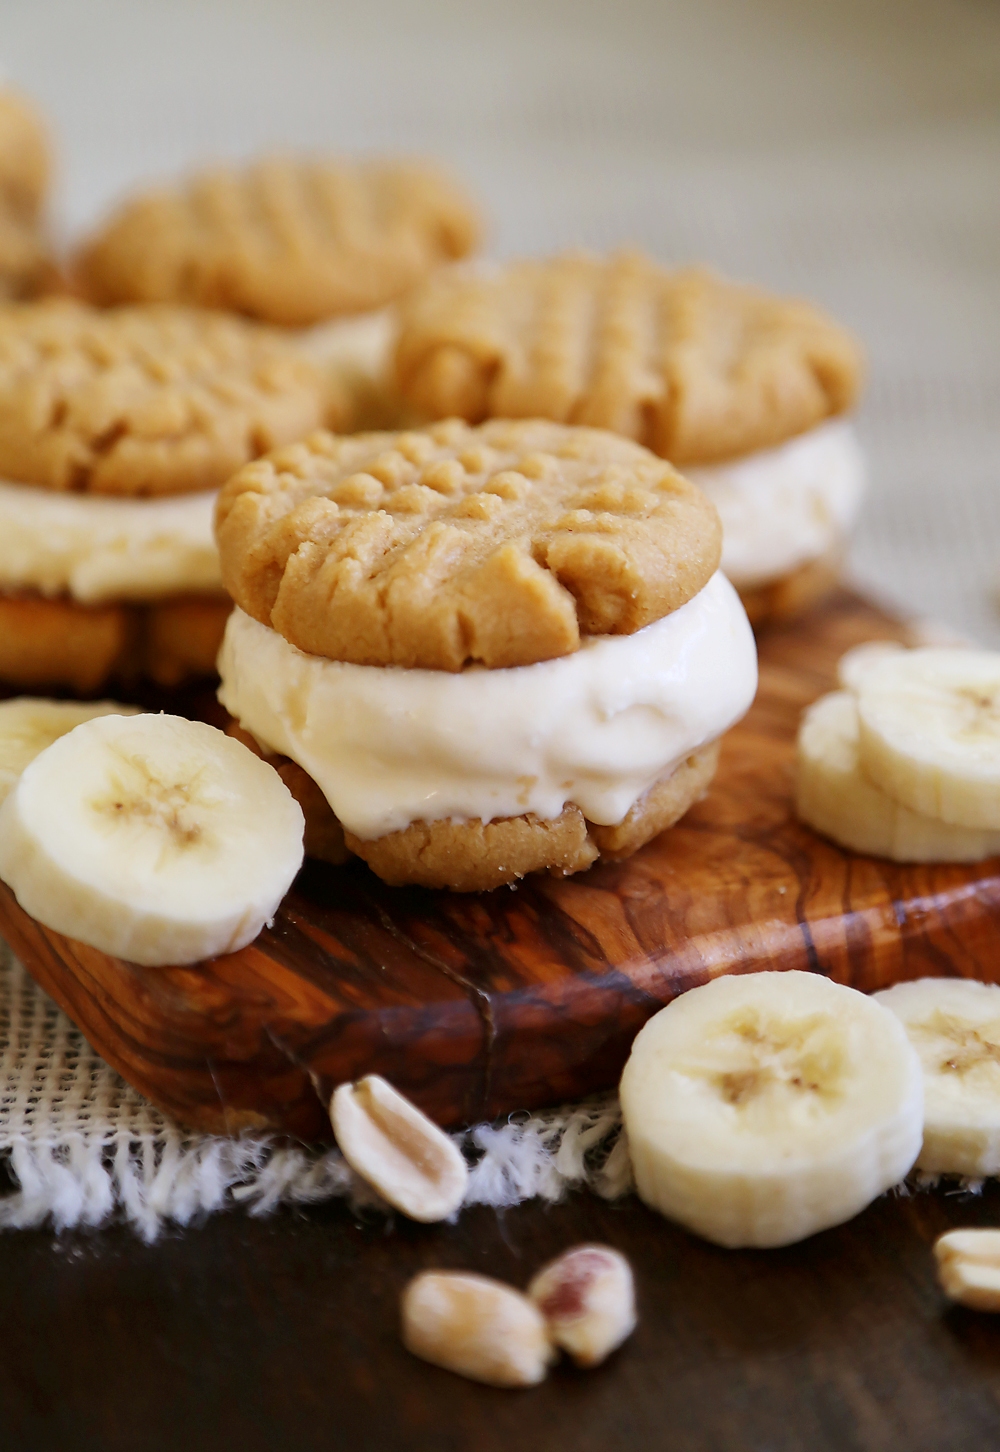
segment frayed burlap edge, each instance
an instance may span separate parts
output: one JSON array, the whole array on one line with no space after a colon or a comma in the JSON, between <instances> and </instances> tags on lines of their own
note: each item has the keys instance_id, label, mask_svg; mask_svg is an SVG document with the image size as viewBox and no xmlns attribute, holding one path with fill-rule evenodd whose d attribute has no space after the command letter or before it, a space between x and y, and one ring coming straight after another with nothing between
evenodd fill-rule
<instances>
[{"instance_id":1,"label":"frayed burlap edge","mask_svg":"<svg viewBox=\"0 0 1000 1452\"><path fill-rule=\"evenodd\" d=\"M267 1215L283 1205L307 1205L343 1197L355 1209L388 1209L350 1169L337 1150L315 1151L270 1137L233 1140L210 1136L184 1139L177 1130L136 1140L125 1130L106 1140L101 1134L73 1132L50 1142L18 1135L0 1144L0 1151L16 1187L0 1201L0 1229L37 1228L50 1224L58 1232L125 1220L147 1241L154 1241L166 1225L186 1226L216 1212L240 1208L255 1216ZM471 1163L466 1205L511 1206L536 1197L554 1203L574 1188L587 1188L606 1198L616 1198L630 1186L630 1167L616 1099L605 1098L539 1115L520 1115L499 1124L483 1124L454 1137Z\"/></svg>"}]
</instances>

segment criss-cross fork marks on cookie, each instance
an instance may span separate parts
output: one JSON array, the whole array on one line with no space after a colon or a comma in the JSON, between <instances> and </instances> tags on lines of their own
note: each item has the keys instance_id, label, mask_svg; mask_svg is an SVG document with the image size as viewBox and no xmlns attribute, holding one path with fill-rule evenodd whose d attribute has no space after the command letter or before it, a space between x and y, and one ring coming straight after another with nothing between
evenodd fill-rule
<instances>
[{"instance_id":1,"label":"criss-cross fork marks on cookie","mask_svg":"<svg viewBox=\"0 0 1000 1452\"><path fill-rule=\"evenodd\" d=\"M307 652L341 661L457 671L471 661L494 667L518 666L568 654L578 649L581 634L629 634L678 608L702 588L718 566L722 534L715 509L700 492L648 451L607 433L540 422L493 422L476 429L451 419L424 432L339 437L321 433L245 468L225 487L218 503L217 532L226 587L244 610Z\"/></svg>"},{"instance_id":2,"label":"criss-cross fork marks on cookie","mask_svg":"<svg viewBox=\"0 0 1000 1452\"><path fill-rule=\"evenodd\" d=\"M724 281L704 270L669 271L636 252L620 252L606 259L575 253L538 261L525 261L485 274L451 272L429 282L405 303L397 351L398 381L405 397L429 418L457 415L475 423L489 417L545 417L565 423L607 428L639 442L679 465L712 462L773 446L851 407L860 383L860 351L850 336L813 306Z\"/></svg>"},{"instance_id":3,"label":"criss-cross fork marks on cookie","mask_svg":"<svg viewBox=\"0 0 1000 1452\"><path fill-rule=\"evenodd\" d=\"M32 304L6 319L0 338L0 477L59 490L74 489L110 494L151 495L215 488L245 462L316 427L323 414L325 384L319 371L279 334L238 319L178 308L123 309L103 312L66 301Z\"/></svg>"},{"instance_id":4,"label":"criss-cross fork marks on cookie","mask_svg":"<svg viewBox=\"0 0 1000 1452\"><path fill-rule=\"evenodd\" d=\"M180 302L231 310L283 325L304 326L335 315L379 307L404 292L438 264L467 254L478 244L481 228L475 209L456 184L431 167L410 162L349 163L330 158L274 156L241 170L222 168L194 176L188 182L145 193L125 203L86 246L77 265L87 295L97 302Z\"/></svg>"}]
</instances>

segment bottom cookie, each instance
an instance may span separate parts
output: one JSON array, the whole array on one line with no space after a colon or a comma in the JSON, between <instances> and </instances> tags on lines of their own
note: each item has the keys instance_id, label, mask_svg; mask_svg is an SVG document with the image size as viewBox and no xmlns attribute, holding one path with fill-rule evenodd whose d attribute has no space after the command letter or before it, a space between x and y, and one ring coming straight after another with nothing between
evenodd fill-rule
<instances>
[{"instance_id":1,"label":"bottom cookie","mask_svg":"<svg viewBox=\"0 0 1000 1452\"><path fill-rule=\"evenodd\" d=\"M799 567L787 575L758 586L748 587L736 586L751 623L756 628L769 624L792 620L804 614L832 592L840 582L846 546L838 544L835 548Z\"/></svg>"},{"instance_id":2,"label":"bottom cookie","mask_svg":"<svg viewBox=\"0 0 1000 1452\"><path fill-rule=\"evenodd\" d=\"M213 672L231 602L218 597L180 596L153 603L86 606L65 598L0 594L0 683L23 690L66 689L86 697L100 691L110 682L146 678L167 689Z\"/></svg>"},{"instance_id":3,"label":"bottom cookie","mask_svg":"<svg viewBox=\"0 0 1000 1452\"><path fill-rule=\"evenodd\" d=\"M405 829L366 841L343 829L316 783L303 769L285 757L265 754L253 737L232 721L226 730L273 764L302 808L306 823L305 854L340 865L352 853L365 860L375 873L392 886L412 885L466 892L490 890L537 871L563 877L585 869L599 859L619 862L676 822L705 793L717 769L720 747L718 740L701 747L646 792L617 826L603 826L589 822L576 806L568 805L558 817L547 821L532 814L494 820L415 822Z\"/></svg>"},{"instance_id":4,"label":"bottom cookie","mask_svg":"<svg viewBox=\"0 0 1000 1452\"><path fill-rule=\"evenodd\" d=\"M529 873L544 871L562 877L586 869L599 858L620 861L677 821L706 790L718 766L719 744L715 741L692 754L667 777L654 784L619 824L610 827L589 823L577 806L568 805L557 819L545 820L531 814L491 821L413 823L407 829L365 842L344 831L346 848L362 858L389 885L407 884L461 891L483 891L511 883Z\"/></svg>"}]
</instances>

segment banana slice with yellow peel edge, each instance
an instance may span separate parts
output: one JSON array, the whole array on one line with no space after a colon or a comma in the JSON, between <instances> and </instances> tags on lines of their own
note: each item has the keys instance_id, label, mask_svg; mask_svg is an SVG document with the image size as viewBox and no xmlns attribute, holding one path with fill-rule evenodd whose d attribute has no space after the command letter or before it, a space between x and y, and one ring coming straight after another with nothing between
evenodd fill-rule
<instances>
[{"instance_id":1,"label":"banana slice with yellow peel edge","mask_svg":"<svg viewBox=\"0 0 1000 1452\"><path fill-rule=\"evenodd\" d=\"M925 1171L979 1178L1000 1174L1000 986L959 978L953 979L924 979L898 984L873 996L898 1017L919 1056L924 1075L925 1109L923 1144L916 1165Z\"/></svg>"},{"instance_id":2,"label":"banana slice with yellow peel edge","mask_svg":"<svg viewBox=\"0 0 1000 1452\"><path fill-rule=\"evenodd\" d=\"M304 823L301 810L276 772L243 745L207 724L167 715L141 714L132 716L104 715L82 723L42 751L25 769L0 808L0 877L12 888L21 906L41 924L106 952L145 965L190 963L235 950L250 942L272 916L302 863Z\"/></svg>"},{"instance_id":3,"label":"banana slice with yellow peel edge","mask_svg":"<svg viewBox=\"0 0 1000 1452\"><path fill-rule=\"evenodd\" d=\"M707 1239L728 1247L787 1245L849 1219L905 1176L917 1157L922 1141L923 1083L920 1061L897 1017L874 999L815 974L790 971L724 976L685 993L651 1019L637 1037L621 1080L621 1102L638 1194L649 1205Z\"/></svg>"},{"instance_id":4,"label":"banana slice with yellow peel edge","mask_svg":"<svg viewBox=\"0 0 1000 1452\"><path fill-rule=\"evenodd\" d=\"M979 861L1000 853L1000 830L955 826L910 810L868 779L860 766L858 745L859 733L857 700L852 692L843 689L820 698L804 712L797 740L796 809L798 817L821 834L850 850L903 863Z\"/></svg>"},{"instance_id":5,"label":"banana slice with yellow peel edge","mask_svg":"<svg viewBox=\"0 0 1000 1452\"><path fill-rule=\"evenodd\" d=\"M138 714L138 708L108 701L83 703L57 701L44 698L19 697L0 702L0 804L4 800L23 771L37 755L60 737L84 722L99 716Z\"/></svg>"}]
</instances>

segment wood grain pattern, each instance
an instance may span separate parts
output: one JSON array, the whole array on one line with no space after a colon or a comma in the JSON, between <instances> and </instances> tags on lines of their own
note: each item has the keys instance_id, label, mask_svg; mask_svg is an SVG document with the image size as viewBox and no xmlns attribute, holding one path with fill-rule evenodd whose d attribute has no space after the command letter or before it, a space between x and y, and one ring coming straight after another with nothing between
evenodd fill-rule
<instances>
[{"instance_id":1,"label":"wood grain pattern","mask_svg":"<svg viewBox=\"0 0 1000 1452\"><path fill-rule=\"evenodd\" d=\"M334 1084L368 1071L381 1071L443 1124L456 1124L570 1098L615 1083L634 1035L649 1016L678 993L720 972L804 968L868 990L927 973L998 977L1000 960L1000 860L970 866L900 866L843 852L796 822L791 803L794 734L802 707L831 686L836 661L846 648L866 638L907 638L904 626L857 597L843 592L804 622L768 633L761 643L761 689L750 715L726 740L718 776L708 796L678 825L627 861L564 880L536 877L516 887L474 897L384 886L359 862L342 869L307 864L270 929L246 950L191 968L148 969L122 962L42 928L20 911L7 889L0 890L0 928L34 975L109 1062L153 1101L190 1127L224 1133L271 1126L308 1139L330 1136L324 1104Z\"/></svg>"}]
</instances>

